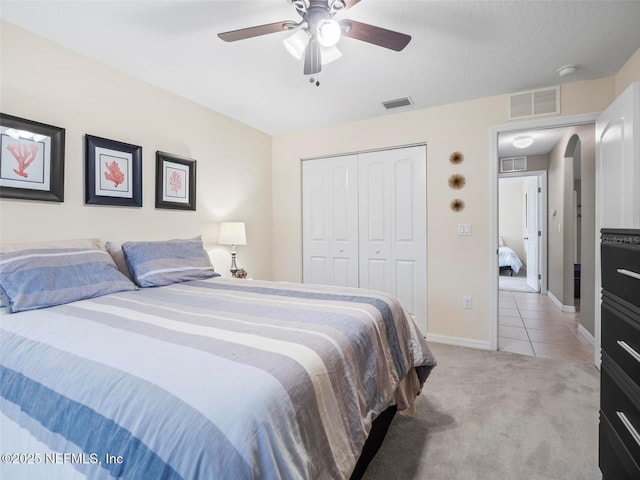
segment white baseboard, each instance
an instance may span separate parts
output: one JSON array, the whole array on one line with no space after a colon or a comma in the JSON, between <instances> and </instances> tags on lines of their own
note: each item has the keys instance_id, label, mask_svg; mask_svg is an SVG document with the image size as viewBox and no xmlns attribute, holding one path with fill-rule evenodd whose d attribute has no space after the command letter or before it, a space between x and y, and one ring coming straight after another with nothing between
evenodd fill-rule
<instances>
[{"instance_id":1,"label":"white baseboard","mask_svg":"<svg viewBox=\"0 0 640 480\"><path fill-rule=\"evenodd\" d=\"M581 335L593 346L595 347L595 339L593 335L585 328L580 324L578 324L578 330Z\"/></svg>"},{"instance_id":2,"label":"white baseboard","mask_svg":"<svg viewBox=\"0 0 640 480\"><path fill-rule=\"evenodd\" d=\"M564 305L553 295L551 291L547 291L547 295L550 299L562 312L569 313L576 313L576 311L575 306Z\"/></svg>"},{"instance_id":3,"label":"white baseboard","mask_svg":"<svg viewBox=\"0 0 640 480\"><path fill-rule=\"evenodd\" d=\"M427 342L431 342L440 343L471 348L485 350L492 350L488 341L483 341L459 337L455 337L451 336L436 334L427 334L426 337Z\"/></svg>"}]
</instances>

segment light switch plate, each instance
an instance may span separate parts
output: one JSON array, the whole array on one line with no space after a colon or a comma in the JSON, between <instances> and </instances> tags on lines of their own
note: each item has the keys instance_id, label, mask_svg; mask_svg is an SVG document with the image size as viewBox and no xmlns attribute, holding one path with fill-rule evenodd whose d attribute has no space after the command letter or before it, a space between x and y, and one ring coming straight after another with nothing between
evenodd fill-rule
<instances>
[{"instance_id":1,"label":"light switch plate","mask_svg":"<svg viewBox=\"0 0 640 480\"><path fill-rule=\"evenodd\" d=\"M458 224L458 235L461 236L471 236L472 234L472 227L470 223L460 223L462 224Z\"/></svg>"}]
</instances>

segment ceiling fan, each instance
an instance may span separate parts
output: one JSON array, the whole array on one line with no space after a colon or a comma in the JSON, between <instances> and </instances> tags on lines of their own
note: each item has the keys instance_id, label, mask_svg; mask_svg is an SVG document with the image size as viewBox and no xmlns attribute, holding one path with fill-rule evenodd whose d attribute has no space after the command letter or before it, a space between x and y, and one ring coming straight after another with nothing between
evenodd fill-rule
<instances>
[{"instance_id":1,"label":"ceiling fan","mask_svg":"<svg viewBox=\"0 0 640 480\"><path fill-rule=\"evenodd\" d=\"M225 32L217 34L224 41L231 42L268 34L284 31L296 31L294 35L285 40L285 45L290 52L298 58L304 58L304 75L310 75L319 73L323 65L342 56L336 46L342 35L400 52L411 41L411 36L401 33L364 23L346 19L337 21L333 19L336 14L357 4L362 0L289 0L302 18L300 22L290 21L283 21Z\"/></svg>"}]
</instances>

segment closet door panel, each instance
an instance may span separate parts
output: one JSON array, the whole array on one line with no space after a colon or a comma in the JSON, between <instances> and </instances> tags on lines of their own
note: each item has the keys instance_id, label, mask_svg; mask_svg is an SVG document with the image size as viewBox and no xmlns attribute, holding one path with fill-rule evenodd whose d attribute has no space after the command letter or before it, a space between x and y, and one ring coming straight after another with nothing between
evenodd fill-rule
<instances>
[{"instance_id":1,"label":"closet door panel","mask_svg":"<svg viewBox=\"0 0 640 480\"><path fill-rule=\"evenodd\" d=\"M396 293L405 307L416 319L420 326L424 326L426 321L426 147L414 147L399 152L394 163L394 176L396 184L394 202L395 208L393 246L393 258L396 266L394 274L397 287Z\"/></svg>"},{"instance_id":2,"label":"closet door panel","mask_svg":"<svg viewBox=\"0 0 640 480\"><path fill-rule=\"evenodd\" d=\"M352 155L331 158L303 161L303 282L307 283L326 284L358 287L358 213L357 156Z\"/></svg>"},{"instance_id":3,"label":"closet door panel","mask_svg":"<svg viewBox=\"0 0 640 480\"><path fill-rule=\"evenodd\" d=\"M395 179L394 212L395 221L394 230L394 238L395 242L408 242L415 241L414 209L415 186L412 178L416 174L412 159L400 159L395 164L394 181Z\"/></svg>"},{"instance_id":4,"label":"closet door panel","mask_svg":"<svg viewBox=\"0 0 640 480\"><path fill-rule=\"evenodd\" d=\"M388 262L384 259L369 258L364 266L361 265L361 287L373 290L382 291L389 291L387 283L388 273L389 267Z\"/></svg>"},{"instance_id":5,"label":"closet door panel","mask_svg":"<svg viewBox=\"0 0 640 480\"><path fill-rule=\"evenodd\" d=\"M386 156L377 154L385 152L374 152L359 155L359 170L360 200L359 204L360 218L359 264L360 268L360 287L388 292L394 291L391 273L391 205L388 200L393 194L393 184L389 175Z\"/></svg>"},{"instance_id":6,"label":"closet door panel","mask_svg":"<svg viewBox=\"0 0 640 480\"><path fill-rule=\"evenodd\" d=\"M310 283L355 286L395 294L425 332L426 330L426 146L417 146L336 157L303 161L303 282Z\"/></svg>"},{"instance_id":7,"label":"closet door panel","mask_svg":"<svg viewBox=\"0 0 640 480\"><path fill-rule=\"evenodd\" d=\"M327 258L326 256L310 256L306 262L304 283L321 284L325 284L329 269Z\"/></svg>"},{"instance_id":8,"label":"closet door panel","mask_svg":"<svg viewBox=\"0 0 640 480\"><path fill-rule=\"evenodd\" d=\"M416 262L411 260L399 260L395 262L395 275L396 283L395 290L402 304L410 313L415 314L419 309L417 302L416 303L417 287L416 283L418 276L416 270Z\"/></svg>"},{"instance_id":9,"label":"closet door panel","mask_svg":"<svg viewBox=\"0 0 640 480\"><path fill-rule=\"evenodd\" d=\"M422 328L426 328L426 146L419 146L361 154L359 159L361 211L360 257L361 287L377 289L396 295ZM374 274L371 266L374 259L381 263L384 259L384 269L379 267ZM377 279L381 274L385 279ZM362 203L363 196L367 201Z\"/></svg>"}]
</instances>

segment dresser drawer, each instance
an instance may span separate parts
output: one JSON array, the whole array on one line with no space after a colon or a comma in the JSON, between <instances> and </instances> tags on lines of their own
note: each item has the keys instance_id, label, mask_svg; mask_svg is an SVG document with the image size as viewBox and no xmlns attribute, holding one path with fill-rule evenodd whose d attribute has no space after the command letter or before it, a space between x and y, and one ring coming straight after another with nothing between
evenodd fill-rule
<instances>
[{"instance_id":1,"label":"dresser drawer","mask_svg":"<svg viewBox=\"0 0 640 480\"><path fill-rule=\"evenodd\" d=\"M636 384L640 385L640 308L633 305L603 290L601 310L601 332L602 338L601 343L602 349Z\"/></svg>"},{"instance_id":2,"label":"dresser drawer","mask_svg":"<svg viewBox=\"0 0 640 480\"><path fill-rule=\"evenodd\" d=\"M640 232L636 230L609 230L603 229L601 237L601 264L602 288L640 307Z\"/></svg>"},{"instance_id":3,"label":"dresser drawer","mask_svg":"<svg viewBox=\"0 0 640 480\"><path fill-rule=\"evenodd\" d=\"M640 389L607 355L603 354L601 377L601 409L622 442L633 458L640 458Z\"/></svg>"},{"instance_id":4,"label":"dresser drawer","mask_svg":"<svg viewBox=\"0 0 640 480\"><path fill-rule=\"evenodd\" d=\"M637 480L640 476L640 467L625 447L606 416L601 412L600 416L599 435L599 465L603 475L603 480Z\"/></svg>"}]
</instances>

